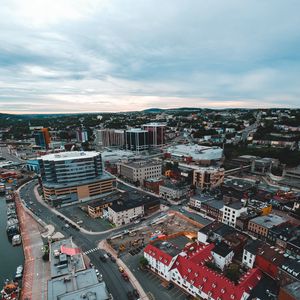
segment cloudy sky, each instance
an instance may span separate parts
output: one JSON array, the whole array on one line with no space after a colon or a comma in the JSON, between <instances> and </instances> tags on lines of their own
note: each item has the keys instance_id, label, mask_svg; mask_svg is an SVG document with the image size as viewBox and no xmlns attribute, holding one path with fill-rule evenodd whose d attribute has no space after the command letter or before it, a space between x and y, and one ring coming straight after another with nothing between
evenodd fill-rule
<instances>
[{"instance_id":1,"label":"cloudy sky","mask_svg":"<svg viewBox=\"0 0 300 300\"><path fill-rule=\"evenodd\" d=\"M116 111L138 110L153 107L167 108L184 106L221 108L228 107L300 107L300 0L294 0L154 0L35 0L0 0L0 112L29 113Z\"/></svg>"}]
</instances>

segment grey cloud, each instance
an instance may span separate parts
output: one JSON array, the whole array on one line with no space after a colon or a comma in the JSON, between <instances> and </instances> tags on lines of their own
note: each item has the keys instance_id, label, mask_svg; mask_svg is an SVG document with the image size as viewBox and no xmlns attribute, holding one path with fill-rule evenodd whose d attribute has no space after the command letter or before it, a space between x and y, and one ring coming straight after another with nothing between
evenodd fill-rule
<instances>
[{"instance_id":1,"label":"grey cloud","mask_svg":"<svg viewBox=\"0 0 300 300\"><path fill-rule=\"evenodd\" d=\"M66 8L69 2L65 0L61 0L63 11L44 19L36 14L32 19L38 19L36 24L18 9L19 1L14 5L7 1L0 15L0 110L24 111L28 102L28 109L41 110L49 104L49 109L54 109L51 101L55 101L56 108L65 111L72 103L72 97L81 95L90 107L75 106L70 109L96 109L89 103L101 103L106 98L116 98L120 104L114 106L116 110L130 108L130 97L140 97L139 107L143 108L154 105L159 97L161 106L168 105L167 100L176 97L176 105L188 103L198 105L218 105L223 102L225 106L232 101L254 106L264 101L268 106L277 105L281 100L289 106L296 106L300 95L299 81L300 71L300 20L298 14L300 2L291 0L283 1L246 1L230 0L225 2L220 0L204 1L128 1L124 0L100 1L75 1L69 16ZM14 105L3 105L5 100L11 100ZM154 104L147 97L155 97ZM26 13L31 13L30 8Z\"/></svg>"}]
</instances>

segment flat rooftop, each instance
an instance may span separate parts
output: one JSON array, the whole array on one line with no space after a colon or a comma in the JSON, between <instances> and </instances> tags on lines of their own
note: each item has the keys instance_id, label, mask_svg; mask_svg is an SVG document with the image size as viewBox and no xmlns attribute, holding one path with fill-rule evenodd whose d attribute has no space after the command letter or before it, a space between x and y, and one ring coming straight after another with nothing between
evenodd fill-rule
<instances>
[{"instance_id":1,"label":"flat rooftop","mask_svg":"<svg viewBox=\"0 0 300 300\"><path fill-rule=\"evenodd\" d=\"M178 145L167 148L167 152L172 154L174 156L183 157L181 156L191 157L195 160L218 160L222 158L223 154L223 149L219 147L210 147L192 144L188 145L181 144L183 145Z\"/></svg>"},{"instance_id":2,"label":"flat rooftop","mask_svg":"<svg viewBox=\"0 0 300 300\"><path fill-rule=\"evenodd\" d=\"M234 209L242 209L240 208L244 207L244 203L243 203L240 201L235 201L227 204L223 204L226 206Z\"/></svg>"},{"instance_id":3,"label":"flat rooftop","mask_svg":"<svg viewBox=\"0 0 300 300\"><path fill-rule=\"evenodd\" d=\"M82 300L84 295L85 295L84 299L91 300L104 300L109 299L109 295L106 286L104 282L99 283L94 268L72 274L53 279L48 281L48 299L55 300Z\"/></svg>"},{"instance_id":4,"label":"flat rooftop","mask_svg":"<svg viewBox=\"0 0 300 300\"><path fill-rule=\"evenodd\" d=\"M232 178L228 179L225 179L224 182L223 186L228 188L233 188L233 189L242 191L250 189L254 187L255 186L255 182L247 180L236 178Z\"/></svg>"},{"instance_id":5,"label":"flat rooftop","mask_svg":"<svg viewBox=\"0 0 300 300\"><path fill-rule=\"evenodd\" d=\"M201 202L205 202L209 201L214 200L214 197L210 195L207 195L202 193L198 193L196 194L191 196L191 199L193 199L197 200Z\"/></svg>"},{"instance_id":6,"label":"flat rooftop","mask_svg":"<svg viewBox=\"0 0 300 300\"><path fill-rule=\"evenodd\" d=\"M126 130L126 134L127 132L130 133L148 133L148 131L146 130L141 129L143 128L132 128L128 130Z\"/></svg>"},{"instance_id":7,"label":"flat rooftop","mask_svg":"<svg viewBox=\"0 0 300 300\"><path fill-rule=\"evenodd\" d=\"M160 166L162 165L161 162L153 160L138 160L136 161L131 161L126 163L122 163L122 164L132 168L139 169L147 167L156 166Z\"/></svg>"},{"instance_id":8,"label":"flat rooftop","mask_svg":"<svg viewBox=\"0 0 300 300\"><path fill-rule=\"evenodd\" d=\"M152 195L147 195L137 191L132 191L134 192L120 192L114 193L105 197L105 201L110 202L113 204L109 207L116 212L118 212L143 205L147 205L148 203L155 204L155 203L159 204L160 200L156 197L150 196Z\"/></svg>"},{"instance_id":9,"label":"flat rooftop","mask_svg":"<svg viewBox=\"0 0 300 300\"><path fill-rule=\"evenodd\" d=\"M61 161L74 159L91 158L92 158L99 155L101 153L94 151L72 151L68 152L62 152L50 154L47 154L43 156L42 156L38 158L44 161Z\"/></svg>"},{"instance_id":10,"label":"flat rooftop","mask_svg":"<svg viewBox=\"0 0 300 300\"><path fill-rule=\"evenodd\" d=\"M213 232L213 233L218 235L223 236L236 232L236 230L232 227L226 224L216 221L213 222L200 229L199 232L206 234Z\"/></svg>"},{"instance_id":11,"label":"flat rooftop","mask_svg":"<svg viewBox=\"0 0 300 300\"><path fill-rule=\"evenodd\" d=\"M141 126L145 127L149 126L150 127L164 127L167 125L164 123L152 122L150 123L144 124Z\"/></svg>"},{"instance_id":12,"label":"flat rooftop","mask_svg":"<svg viewBox=\"0 0 300 300\"><path fill-rule=\"evenodd\" d=\"M162 186L172 189L177 190L184 189L189 187L190 186L183 182L174 182L171 180L164 180L164 184L163 182Z\"/></svg>"},{"instance_id":13,"label":"flat rooftop","mask_svg":"<svg viewBox=\"0 0 300 300\"><path fill-rule=\"evenodd\" d=\"M296 281L296 282L291 283L283 287L283 288L288 294L292 296L296 299L300 299L300 281Z\"/></svg>"},{"instance_id":14,"label":"flat rooftop","mask_svg":"<svg viewBox=\"0 0 300 300\"><path fill-rule=\"evenodd\" d=\"M173 257L179 254L186 245L188 243L192 241L190 240L184 236L180 236L173 239L169 239L165 241L163 241L159 240L153 243L153 247L154 246L168 254Z\"/></svg>"},{"instance_id":15,"label":"flat rooftop","mask_svg":"<svg viewBox=\"0 0 300 300\"><path fill-rule=\"evenodd\" d=\"M128 150L116 150L108 151L110 150L106 150L102 152L101 151L102 161L107 162L107 161L111 162L115 162L121 160L126 160L126 159L135 157L137 155L133 152Z\"/></svg>"},{"instance_id":16,"label":"flat rooftop","mask_svg":"<svg viewBox=\"0 0 300 300\"><path fill-rule=\"evenodd\" d=\"M50 245L50 251L49 258L50 264L51 278L67 275L72 273L72 270L75 270L75 272L81 271L86 269L82 254L81 253L71 256L61 253L61 248L62 246L70 248L77 248L75 244L73 243L71 238L66 239L52 243Z\"/></svg>"},{"instance_id":17,"label":"flat rooftop","mask_svg":"<svg viewBox=\"0 0 300 300\"><path fill-rule=\"evenodd\" d=\"M280 225L281 224L287 221L287 220L278 215L270 214L271 215L261 216L257 217L249 221L254 223L267 228L271 228L274 226Z\"/></svg>"}]
</instances>

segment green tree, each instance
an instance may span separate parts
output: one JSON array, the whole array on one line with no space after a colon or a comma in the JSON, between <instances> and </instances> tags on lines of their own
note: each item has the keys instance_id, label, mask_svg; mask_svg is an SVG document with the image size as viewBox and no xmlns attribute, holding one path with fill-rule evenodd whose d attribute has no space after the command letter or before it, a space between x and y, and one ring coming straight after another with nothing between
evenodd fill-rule
<instances>
[{"instance_id":1,"label":"green tree","mask_svg":"<svg viewBox=\"0 0 300 300\"><path fill-rule=\"evenodd\" d=\"M227 278L235 283L237 283L240 277L239 266L236 264L232 264L226 269L225 274L225 275Z\"/></svg>"},{"instance_id":2,"label":"green tree","mask_svg":"<svg viewBox=\"0 0 300 300\"><path fill-rule=\"evenodd\" d=\"M140 264L141 269L142 268L146 268L149 264L148 260L143 256L141 257L140 258L139 262Z\"/></svg>"}]
</instances>

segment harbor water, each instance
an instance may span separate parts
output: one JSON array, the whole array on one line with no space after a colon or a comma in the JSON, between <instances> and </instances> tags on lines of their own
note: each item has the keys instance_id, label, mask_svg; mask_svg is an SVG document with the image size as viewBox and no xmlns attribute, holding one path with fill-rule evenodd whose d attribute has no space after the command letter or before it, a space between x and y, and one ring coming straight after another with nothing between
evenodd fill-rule
<instances>
[{"instance_id":1,"label":"harbor water","mask_svg":"<svg viewBox=\"0 0 300 300\"><path fill-rule=\"evenodd\" d=\"M17 266L24 263L24 258L22 245L17 246L13 247L9 241L6 234L6 224L7 220L6 211L6 205L5 197L0 196L0 290L3 284L6 279L12 279L14 278Z\"/></svg>"}]
</instances>

